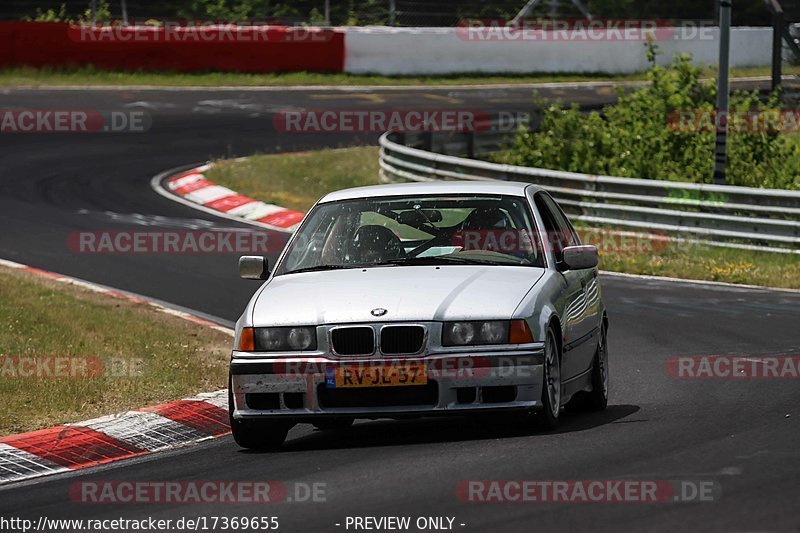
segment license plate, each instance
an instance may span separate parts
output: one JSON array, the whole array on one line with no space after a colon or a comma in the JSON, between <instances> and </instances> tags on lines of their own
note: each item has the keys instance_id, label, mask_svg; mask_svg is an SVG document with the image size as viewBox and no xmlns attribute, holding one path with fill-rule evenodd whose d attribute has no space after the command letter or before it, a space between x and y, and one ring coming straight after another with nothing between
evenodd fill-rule
<instances>
[{"instance_id":1,"label":"license plate","mask_svg":"<svg viewBox=\"0 0 800 533\"><path fill-rule=\"evenodd\" d=\"M409 364L407 365L375 366L340 366L326 369L326 387L331 388L389 387L423 385L428 384L425 364Z\"/></svg>"}]
</instances>

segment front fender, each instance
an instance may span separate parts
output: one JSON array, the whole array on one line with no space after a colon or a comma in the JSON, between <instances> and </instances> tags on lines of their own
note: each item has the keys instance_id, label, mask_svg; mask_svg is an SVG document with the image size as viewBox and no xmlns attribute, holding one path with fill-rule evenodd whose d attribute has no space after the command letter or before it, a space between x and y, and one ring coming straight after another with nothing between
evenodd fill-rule
<instances>
[{"instance_id":1,"label":"front fender","mask_svg":"<svg viewBox=\"0 0 800 533\"><path fill-rule=\"evenodd\" d=\"M559 273L548 270L536 284L525 296L516 309L513 318L527 320L536 341L543 341L546 337L547 329L552 319L560 320L566 304L563 294L567 284Z\"/></svg>"}]
</instances>

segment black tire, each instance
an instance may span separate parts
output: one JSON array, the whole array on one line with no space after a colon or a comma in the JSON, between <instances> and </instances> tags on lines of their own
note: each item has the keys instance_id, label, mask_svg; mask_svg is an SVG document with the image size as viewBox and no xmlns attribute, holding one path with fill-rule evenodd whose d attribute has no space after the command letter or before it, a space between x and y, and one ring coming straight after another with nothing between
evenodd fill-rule
<instances>
[{"instance_id":1,"label":"black tire","mask_svg":"<svg viewBox=\"0 0 800 533\"><path fill-rule=\"evenodd\" d=\"M561 356L558 342L556 340L556 334L551 326L548 330L545 346L544 374L543 378L542 395L542 400L543 408L537 417L538 426L544 430L551 430L558 426L560 412L561 390L561 371L560 366Z\"/></svg>"},{"instance_id":2,"label":"black tire","mask_svg":"<svg viewBox=\"0 0 800 533\"><path fill-rule=\"evenodd\" d=\"M602 411L607 407L608 399L608 385L609 381L608 366L608 351L606 329L604 326L600 332L600 338L594 360L592 371L592 391L585 394L584 406L586 410L597 411Z\"/></svg>"},{"instance_id":3,"label":"black tire","mask_svg":"<svg viewBox=\"0 0 800 533\"><path fill-rule=\"evenodd\" d=\"M280 448L294 424L287 421L241 421L233 418L234 406L233 395L231 389L231 380L229 379L228 397L230 426L234 440L239 446L246 449L261 450L276 450Z\"/></svg>"},{"instance_id":4,"label":"black tire","mask_svg":"<svg viewBox=\"0 0 800 533\"><path fill-rule=\"evenodd\" d=\"M319 430L324 431L329 431L342 430L348 428L353 425L355 418L340 417L342 418L321 418L318 420L313 422L312 425Z\"/></svg>"},{"instance_id":5,"label":"black tire","mask_svg":"<svg viewBox=\"0 0 800 533\"><path fill-rule=\"evenodd\" d=\"M234 440L241 448L256 450L269 450L274 451L279 449L287 437L290 427L287 423L264 422L251 422L233 421L231 427Z\"/></svg>"}]
</instances>

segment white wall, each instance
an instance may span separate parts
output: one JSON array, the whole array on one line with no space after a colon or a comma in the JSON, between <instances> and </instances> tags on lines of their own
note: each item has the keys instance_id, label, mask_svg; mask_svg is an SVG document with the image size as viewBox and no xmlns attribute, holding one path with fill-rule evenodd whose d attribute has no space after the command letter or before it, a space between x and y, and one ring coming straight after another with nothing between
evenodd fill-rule
<instances>
[{"instance_id":1,"label":"white wall","mask_svg":"<svg viewBox=\"0 0 800 533\"><path fill-rule=\"evenodd\" d=\"M609 40L605 41L546 41L470 40L464 31L453 28L403 28L365 27L361 28L346 28L345 53L345 72L361 74L408 75L462 73L553 73L558 72L581 73L629 73L647 70L644 44L640 41ZM718 50L718 28L686 31L656 42L663 53L659 61L666 64L678 52L693 54L696 62L707 64L717 64ZM765 66L771 63L772 28L732 28L731 39L731 65L736 67Z\"/></svg>"}]
</instances>

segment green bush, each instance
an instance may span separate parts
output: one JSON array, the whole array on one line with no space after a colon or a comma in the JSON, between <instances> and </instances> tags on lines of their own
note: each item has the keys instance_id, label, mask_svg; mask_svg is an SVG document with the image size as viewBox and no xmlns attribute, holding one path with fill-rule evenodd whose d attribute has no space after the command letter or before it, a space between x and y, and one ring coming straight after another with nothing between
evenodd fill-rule
<instances>
[{"instance_id":1,"label":"green bush","mask_svg":"<svg viewBox=\"0 0 800 533\"><path fill-rule=\"evenodd\" d=\"M704 183L710 183L713 172L713 154L715 142L714 116L716 89L714 82L701 80L701 72L686 55L677 55L668 67L656 65L657 48L648 43L648 59L652 64L646 85L626 94L620 90L617 103L606 107L600 112L583 113L577 106L565 107L559 103L538 102L543 109L539 131L520 130L509 150L494 158L505 163L603 175ZM767 128L732 128L728 138L728 157L727 176L729 184L756 187L800 189L800 145L797 134L778 133ZM780 100L774 95L763 101L755 92L736 92L731 97L731 116L745 112L777 112L780 108ZM700 123L712 126L689 132L672 126L681 111L708 113L709 121Z\"/></svg>"},{"instance_id":2,"label":"green bush","mask_svg":"<svg viewBox=\"0 0 800 533\"><path fill-rule=\"evenodd\" d=\"M66 5L62 3L57 11L51 8L44 11L40 8L36 8L36 14L32 17L26 17L24 20L39 22L71 22L66 11Z\"/></svg>"},{"instance_id":3,"label":"green bush","mask_svg":"<svg viewBox=\"0 0 800 533\"><path fill-rule=\"evenodd\" d=\"M23 20L38 22L44 22L89 23L93 20L97 23L109 23L114 20L107 0L98 0L95 6L95 10L94 17L92 17L91 2L87 7L82 14L75 18L71 17L67 12L66 4L62 3L57 11L51 8L44 11L37 7L34 17L24 17Z\"/></svg>"}]
</instances>

